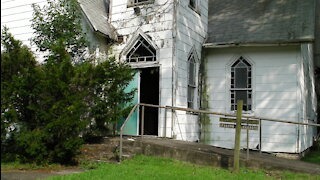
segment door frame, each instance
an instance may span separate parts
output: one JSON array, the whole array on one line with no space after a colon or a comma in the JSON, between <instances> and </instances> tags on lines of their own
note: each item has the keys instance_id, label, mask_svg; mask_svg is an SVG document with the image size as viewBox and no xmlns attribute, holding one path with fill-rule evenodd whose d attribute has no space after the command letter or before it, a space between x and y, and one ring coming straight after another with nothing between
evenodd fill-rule
<instances>
[{"instance_id":1,"label":"door frame","mask_svg":"<svg viewBox=\"0 0 320 180\"><path fill-rule=\"evenodd\" d=\"M149 64L140 63L139 65L137 64L130 64L131 68L140 72L141 72L140 69L149 68L159 68L159 106L161 103L161 84L162 80L161 75L162 77L161 69L162 71L161 64ZM161 111L161 109L159 109L158 112L158 132L158 137L161 136L161 131L160 129L162 121L160 117ZM138 86L138 103L140 103L140 95L141 89L140 91L141 79L141 74L139 75ZM138 113L137 124L138 125L137 130L137 135L139 135L140 129L140 118L139 114L141 113ZM138 112L140 112L140 107L138 107Z\"/></svg>"}]
</instances>

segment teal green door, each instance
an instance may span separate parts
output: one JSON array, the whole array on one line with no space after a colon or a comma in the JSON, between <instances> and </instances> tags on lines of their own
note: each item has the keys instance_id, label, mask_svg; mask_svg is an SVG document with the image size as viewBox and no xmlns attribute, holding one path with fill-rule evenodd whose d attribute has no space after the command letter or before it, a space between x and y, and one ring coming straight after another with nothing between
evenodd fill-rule
<instances>
[{"instance_id":1,"label":"teal green door","mask_svg":"<svg viewBox=\"0 0 320 180\"><path fill-rule=\"evenodd\" d=\"M124 128L123 133L125 135L138 135L139 131L139 109L137 108L128 121ZM129 103L134 105L139 103L139 93L140 75L140 71L137 71L137 72L134 77L134 78L129 84L125 91L128 92L129 92L133 89L137 89L137 90L131 103ZM124 122L125 120L126 119L122 119L118 124L118 131L120 134L120 128Z\"/></svg>"}]
</instances>

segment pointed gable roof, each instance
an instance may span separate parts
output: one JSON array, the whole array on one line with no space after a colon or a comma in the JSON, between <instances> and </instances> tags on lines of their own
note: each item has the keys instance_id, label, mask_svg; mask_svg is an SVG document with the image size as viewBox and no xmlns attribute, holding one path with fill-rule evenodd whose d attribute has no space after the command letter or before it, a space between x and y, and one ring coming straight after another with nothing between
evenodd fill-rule
<instances>
[{"instance_id":1,"label":"pointed gable roof","mask_svg":"<svg viewBox=\"0 0 320 180\"><path fill-rule=\"evenodd\" d=\"M78 1L83 12L87 18L92 27L93 27L94 31L98 32L108 37L113 40L117 40L117 36L116 32L114 28L108 21L108 14L107 14L103 0L78 0Z\"/></svg>"}]
</instances>

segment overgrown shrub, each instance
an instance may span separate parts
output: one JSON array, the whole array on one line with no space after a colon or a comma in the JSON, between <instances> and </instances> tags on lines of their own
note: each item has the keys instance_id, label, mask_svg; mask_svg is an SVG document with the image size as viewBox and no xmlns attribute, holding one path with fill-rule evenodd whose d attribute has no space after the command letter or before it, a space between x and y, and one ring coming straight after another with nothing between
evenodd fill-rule
<instances>
[{"instance_id":1,"label":"overgrown shrub","mask_svg":"<svg viewBox=\"0 0 320 180\"><path fill-rule=\"evenodd\" d=\"M109 129L111 124L113 126L112 130L115 131L115 126L116 122L128 114L132 107L133 106L125 106L126 103L130 101L133 97L134 91L129 92L125 92L125 89L129 83L133 78L134 74L131 68L126 63L118 62L114 58L110 58L107 60L102 62L96 66L93 74L92 85L92 91L93 97L92 102L95 106L92 106L90 115L93 120L90 126L90 130L87 135L90 136L104 136Z\"/></svg>"},{"instance_id":2,"label":"overgrown shrub","mask_svg":"<svg viewBox=\"0 0 320 180\"><path fill-rule=\"evenodd\" d=\"M125 106L133 97L133 91L125 94L124 90L135 74L127 64L118 62L113 58L102 60L97 64L93 64L91 59L86 59L82 56L87 43L81 30L79 15L76 11L77 1L73 0L63 0L55 1L49 0L49 6L42 8L34 5L34 13L33 26L36 34L34 41L41 51L50 52L42 65L37 64L31 51L19 41L15 40L6 29L3 34L1 42L5 50L1 52L1 150L2 160L18 160L22 162L51 163L71 163L83 142L83 137L98 136L105 135L117 120L126 115L130 109L130 106Z\"/></svg>"},{"instance_id":3,"label":"overgrown shrub","mask_svg":"<svg viewBox=\"0 0 320 180\"><path fill-rule=\"evenodd\" d=\"M37 96L39 93L38 85L40 81L41 72L29 47L23 46L21 42L14 39L10 33L8 33L8 29L5 27L1 37L1 43L4 49L1 53L1 152L5 151L7 147L13 148L12 144L16 143L16 133L22 126L35 127L37 117L36 112Z\"/></svg>"},{"instance_id":4,"label":"overgrown shrub","mask_svg":"<svg viewBox=\"0 0 320 180\"><path fill-rule=\"evenodd\" d=\"M6 30L2 38L5 49L1 54L1 82L1 126L2 130L1 135L2 155L6 156L5 160L17 160L24 162L51 163L49 162L70 163L73 159L83 142L81 135L86 137L105 135L109 130L109 125L115 124L117 120L126 115L131 108L131 106L122 106L132 99L133 91L125 94L124 90L135 74L127 64L118 62L113 58L108 59L96 65L86 61L76 64L72 63L70 54L65 51L63 45L51 46L55 56L49 56L45 63L41 65L37 65L29 49L16 40Z\"/></svg>"}]
</instances>

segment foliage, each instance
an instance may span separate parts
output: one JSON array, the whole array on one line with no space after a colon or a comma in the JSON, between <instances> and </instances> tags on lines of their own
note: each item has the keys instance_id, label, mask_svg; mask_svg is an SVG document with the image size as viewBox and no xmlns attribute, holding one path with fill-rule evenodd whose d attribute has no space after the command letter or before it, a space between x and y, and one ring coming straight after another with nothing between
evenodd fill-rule
<instances>
[{"instance_id":1,"label":"foliage","mask_svg":"<svg viewBox=\"0 0 320 180\"><path fill-rule=\"evenodd\" d=\"M307 162L319 164L320 166L320 149L314 149L309 152L307 154L302 160Z\"/></svg>"},{"instance_id":2,"label":"foliage","mask_svg":"<svg viewBox=\"0 0 320 180\"><path fill-rule=\"evenodd\" d=\"M253 180L265 179L319 179L319 175L317 176L284 172L274 171L252 170L244 168L241 169L239 174L232 173L226 169L217 168L215 167L195 165L193 164L170 159L142 156L137 156L130 160L126 160L120 164L99 164L96 169L78 174L73 174L71 175L52 177L48 179L55 180L61 179L70 180L74 179L78 180L85 179L138 179L136 180L145 179L218 179L255 179Z\"/></svg>"},{"instance_id":3,"label":"foliage","mask_svg":"<svg viewBox=\"0 0 320 180\"><path fill-rule=\"evenodd\" d=\"M2 43L5 49L1 54L1 98L2 102L1 107L1 125L2 129L1 144L3 148L2 154L7 151L6 157L20 160L21 162L31 161L39 163L50 162L70 162L79 148L82 142L79 136L81 130L86 126L86 122L80 118L85 107L80 93L77 88L71 88L74 68L69 57L62 48L56 47L55 52L60 54L59 58L54 58L49 57L48 62L41 66L35 64L36 62L30 50L19 41L15 40L7 30L2 35Z\"/></svg>"},{"instance_id":4,"label":"foliage","mask_svg":"<svg viewBox=\"0 0 320 180\"><path fill-rule=\"evenodd\" d=\"M37 97L40 90L38 87L40 80L41 72L32 53L28 47L22 45L20 41L15 40L9 32L7 28L5 28L1 36L1 42L4 48L4 52L1 52L1 148L1 153L6 150L6 148L13 150L11 145L15 143L15 139L16 133L23 125L31 128L35 127L37 119L36 111Z\"/></svg>"},{"instance_id":5,"label":"foliage","mask_svg":"<svg viewBox=\"0 0 320 180\"><path fill-rule=\"evenodd\" d=\"M129 107L123 106L133 98L133 92L125 93L124 90L134 75L128 65L118 62L113 58L102 61L98 64L93 64L89 58L78 61L85 49L86 41L80 26L79 16L76 12L77 2L73 0L65 0L55 1L49 0L49 6L42 9L38 6L34 6L34 13L33 26L36 31L34 41L41 51L50 51L43 64L38 65L30 50L19 41L15 40L6 29L1 37L4 50L1 55L1 150L2 160L17 160L21 162L35 162L39 164L52 163L70 163L78 152L83 140L82 135L105 135L108 131L109 124L114 123L128 112Z\"/></svg>"},{"instance_id":6,"label":"foliage","mask_svg":"<svg viewBox=\"0 0 320 180\"><path fill-rule=\"evenodd\" d=\"M119 120L128 114L132 107L133 106L125 106L126 103L133 99L134 91L129 92L125 92L125 89L129 83L133 78L134 74L130 67L127 64L115 61L115 58L109 58L108 60L104 61L96 66L94 71L93 71L91 83L91 92L93 95L91 100L94 105L92 106L90 116L93 120L91 124L89 129L88 136L101 136L106 135L106 131L107 131L110 124L116 125L117 121Z\"/></svg>"},{"instance_id":7,"label":"foliage","mask_svg":"<svg viewBox=\"0 0 320 180\"><path fill-rule=\"evenodd\" d=\"M79 6L76 0L47 0L48 6L41 7L35 4L33 6L33 10L34 10L32 22L32 27L35 31L35 36L32 41L36 44L40 51L49 51L51 56L55 54L54 51L55 47L64 47L68 54L70 54L74 62L79 61L86 49L86 46L88 43L82 30Z\"/></svg>"}]
</instances>

